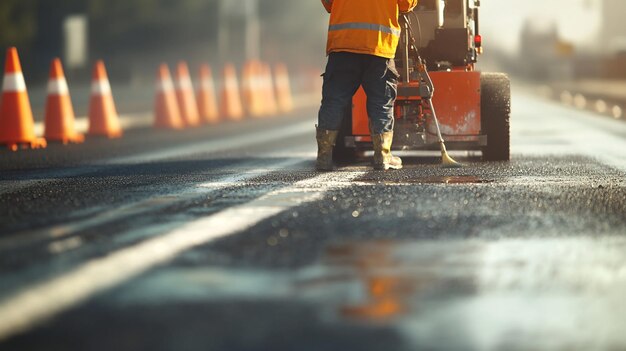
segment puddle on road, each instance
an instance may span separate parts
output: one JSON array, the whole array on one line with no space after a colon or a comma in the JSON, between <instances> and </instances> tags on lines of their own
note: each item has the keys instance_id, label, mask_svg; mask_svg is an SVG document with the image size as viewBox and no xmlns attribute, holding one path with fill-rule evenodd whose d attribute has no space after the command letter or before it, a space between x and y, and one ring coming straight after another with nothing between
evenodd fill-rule
<instances>
[{"instance_id":1,"label":"puddle on road","mask_svg":"<svg viewBox=\"0 0 626 351\"><path fill-rule=\"evenodd\" d=\"M486 179L474 176L433 176L429 177L421 177L410 179L382 179L378 180L374 179L362 180L357 180L354 182L367 184L386 185L397 185L420 184L486 184L496 182L492 179Z\"/></svg>"},{"instance_id":2,"label":"puddle on road","mask_svg":"<svg viewBox=\"0 0 626 351\"><path fill-rule=\"evenodd\" d=\"M523 349L546 350L560 344L559 349L594 349L593 345L601 345L600 349L625 349L626 345L626 304L622 303L626 292L626 239L618 237L583 238L517 239L495 241L475 240L373 241L336 243L329 245L315 265L299 269L242 269L201 266L203 252L195 252L197 265L188 265L165 267L133 283L118 293L117 302L135 304L170 304L178 302L219 303L225 301L255 301L261 305L270 301L291 304L314 305L320 315L333 316L328 323L354 322L392 326L421 348L459 349L463 345L470 349ZM550 343L544 338L546 329L550 331Z\"/></svg>"},{"instance_id":3,"label":"puddle on road","mask_svg":"<svg viewBox=\"0 0 626 351\"><path fill-rule=\"evenodd\" d=\"M413 312L415 298L437 286L439 271L445 266L440 259L457 245L452 243L444 249L439 243L405 243L393 241L369 241L365 242L348 242L329 245L322 255L318 264L297 270L282 269L266 270L195 267L169 267L157 271L133 284L115 298L118 302L136 304L152 303L157 304L167 301L203 301L249 299L263 300L272 299L294 299L322 304L322 309L341 318L386 323ZM189 252L187 259L202 262L202 252ZM463 243L461 254L467 257L476 247ZM453 264L459 261L453 258Z\"/></svg>"},{"instance_id":4,"label":"puddle on road","mask_svg":"<svg viewBox=\"0 0 626 351\"><path fill-rule=\"evenodd\" d=\"M420 287L427 284L430 276L417 276L404 274L398 269L402 259L397 256L397 243L390 241L375 241L364 243L346 243L333 245L328 248L323 262L329 269L346 270L351 272L351 278L361 292L340 304L336 309L341 316L352 319L382 322L388 322L411 311L411 298L417 294Z\"/></svg>"}]
</instances>

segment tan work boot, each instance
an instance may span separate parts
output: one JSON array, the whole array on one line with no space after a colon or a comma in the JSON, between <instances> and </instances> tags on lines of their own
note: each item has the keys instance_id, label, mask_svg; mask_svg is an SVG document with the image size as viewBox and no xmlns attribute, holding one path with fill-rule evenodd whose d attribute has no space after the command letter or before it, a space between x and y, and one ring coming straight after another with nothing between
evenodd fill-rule
<instances>
[{"instance_id":1,"label":"tan work boot","mask_svg":"<svg viewBox=\"0 0 626 351\"><path fill-rule=\"evenodd\" d=\"M316 170L321 171L330 171L334 170L334 167L332 157L333 151L337 137L338 131L327 130L321 129L316 126L316 136L318 147L318 151L316 165Z\"/></svg>"},{"instance_id":2,"label":"tan work boot","mask_svg":"<svg viewBox=\"0 0 626 351\"><path fill-rule=\"evenodd\" d=\"M374 148L374 154L373 165L375 170L402 169L402 160L398 157L393 156L391 153L391 147L393 139L393 132L387 132L382 134L372 135L372 139Z\"/></svg>"}]
</instances>

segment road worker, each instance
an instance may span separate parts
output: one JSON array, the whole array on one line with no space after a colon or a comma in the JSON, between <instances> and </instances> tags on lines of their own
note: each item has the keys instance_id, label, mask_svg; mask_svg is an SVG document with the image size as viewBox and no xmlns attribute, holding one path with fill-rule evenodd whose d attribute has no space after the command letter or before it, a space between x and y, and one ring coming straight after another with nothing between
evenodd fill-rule
<instances>
[{"instance_id":1,"label":"road worker","mask_svg":"<svg viewBox=\"0 0 626 351\"><path fill-rule=\"evenodd\" d=\"M399 13L411 11L417 4L418 0L321 0L324 7L330 14L327 47L328 60L324 76L321 106L318 117L317 134L318 152L316 169L320 171L333 170L332 153L342 121L351 105L353 96L359 87L363 85L367 98L367 109L371 134L374 148L374 169L402 169L402 160L392 155L390 150L393 138L393 130L394 124L393 109L397 93L397 84L399 75L395 67L394 58L401 33L399 22Z\"/></svg>"}]
</instances>

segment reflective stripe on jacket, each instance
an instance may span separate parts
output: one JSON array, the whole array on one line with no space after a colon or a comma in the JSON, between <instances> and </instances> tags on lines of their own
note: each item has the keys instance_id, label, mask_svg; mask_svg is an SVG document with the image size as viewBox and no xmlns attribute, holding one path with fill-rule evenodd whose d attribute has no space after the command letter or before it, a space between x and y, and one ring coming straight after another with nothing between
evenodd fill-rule
<instances>
[{"instance_id":1,"label":"reflective stripe on jacket","mask_svg":"<svg viewBox=\"0 0 626 351\"><path fill-rule=\"evenodd\" d=\"M413 9L417 4L419 0L321 0L322 4L331 15L328 30L327 53L343 51L364 54L368 54L388 58L394 58L401 32L398 18L399 12L407 12Z\"/></svg>"}]
</instances>

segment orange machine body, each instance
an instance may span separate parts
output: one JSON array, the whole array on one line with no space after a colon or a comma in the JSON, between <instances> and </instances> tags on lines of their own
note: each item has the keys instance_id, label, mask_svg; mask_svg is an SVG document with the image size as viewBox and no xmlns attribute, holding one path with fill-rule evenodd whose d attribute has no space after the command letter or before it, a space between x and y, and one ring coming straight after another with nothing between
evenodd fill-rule
<instances>
[{"instance_id":1,"label":"orange machine body","mask_svg":"<svg viewBox=\"0 0 626 351\"><path fill-rule=\"evenodd\" d=\"M481 134L481 91L480 72L460 70L442 71L430 73L435 89L433 97L433 102L444 138L450 141L469 142L478 141ZM361 87L353 98L352 119L352 132L356 142L371 142L366 105L367 98ZM419 82L402 83L401 81L398 85L398 95L395 109L396 129L406 117L401 106L411 102L417 102L421 100L419 93ZM427 136L424 145L437 143L435 124L432 118L424 118L424 126ZM398 145L404 148L418 148L422 145Z\"/></svg>"},{"instance_id":2,"label":"orange machine body","mask_svg":"<svg viewBox=\"0 0 626 351\"><path fill-rule=\"evenodd\" d=\"M417 150L440 151L448 160L445 150L480 151L484 161L510 161L510 121L511 107L509 78L503 73L476 71L475 66L482 51L482 37L479 30L480 0L455 0L435 1L422 1L411 13L400 16L401 36L394 60L399 75L398 92L392 111L395 121L392 149L397 150ZM366 96L362 88L354 95L352 108L347 110L338 132L338 141L333 151L333 160L341 162L352 162L373 148L369 127Z\"/></svg>"}]
</instances>

